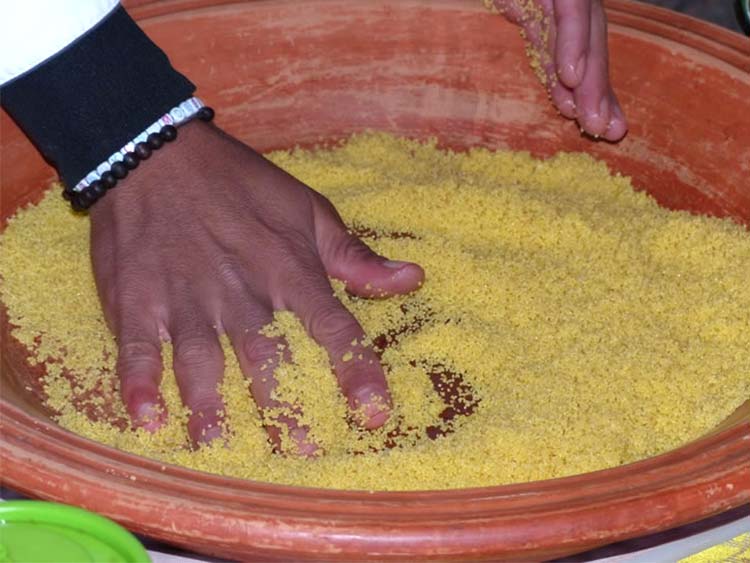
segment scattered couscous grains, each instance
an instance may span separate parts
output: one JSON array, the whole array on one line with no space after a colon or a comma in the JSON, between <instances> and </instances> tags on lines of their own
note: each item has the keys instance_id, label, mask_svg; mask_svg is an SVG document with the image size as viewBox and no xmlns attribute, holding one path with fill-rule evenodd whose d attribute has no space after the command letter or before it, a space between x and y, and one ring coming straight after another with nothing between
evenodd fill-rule
<instances>
[{"instance_id":1,"label":"scattered couscous grains","mask_svg":"<svg viewBox=\"0 0 750 563\"><path fill-rule=\"evenodd\" d=\"M683 559L678 563L746 563L750 562L750 531L731 540L707 549L701 552Z\"/></svg>"},{"instance_id":2,"label":"scattered couscous grains","mask_svg":"<svg viewBox=\"0 0 750 563\"><path fill-rule=\"evenodd\" d=\"M633 191L630 182L584 154L562 154L540 161L527 154L476 149L465 153L443 152L434 142L422 143L374 133L356 136L332 150L273 152L271 160L330 198L350 226L383 255L421 263L428 275L422 288L410 295L381 300L351 298L338 283L335 290L382 352L396 408L385 428L371 432L354 429L324 352L307 337L300 323L289 313L279 313L267 332L287 337L292 357L277 368L279 398L302 409L322 454L313 460L273 453L236 359L225 339L226 373L221 389L226 403L229 441L191 450L184 425L189 413L181 405L166 345L163 391L169 411L169 423L157 433L130 430L113 370L116 347L102 317L87 252L88 220L70 213L55 191L11 219L0 240L0 290L17 338L32 352L31 361L46 364L47 374L37 392L54 411L60 424L73 432L140 455L201 470L257 480L318 487L376 490L442 489L503 484L563 476L615 466L665 452L707 433L750 397L750 235L734 222L661 209L648 195Z\"/></svg>"},{"instance_id":3,"label":"scattered couscous grains","mask_svg":"<svg viewBox=\"0 0 750 563\"><path fill-rule=\"evenodd\" d=\"M550 16L546 14L538 0L482 0L485 8L494 13L502 13L520 26L520 33L526 44L525 50L530 67L541 83L548 91L557 84L557 76L554 70L554 66L549 47L551 38L550 33L551 27Z\"/></svg>"}]
</instances>

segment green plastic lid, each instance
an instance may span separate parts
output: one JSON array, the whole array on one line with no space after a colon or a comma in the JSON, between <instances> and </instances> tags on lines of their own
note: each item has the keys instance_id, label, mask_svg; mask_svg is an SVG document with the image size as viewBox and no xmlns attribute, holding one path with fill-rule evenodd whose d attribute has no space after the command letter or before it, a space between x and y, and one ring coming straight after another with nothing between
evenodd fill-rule
<instances>
[{"instance_id":1,"label":"green plastic lid","mask_svg":"<svg viewBox=\"0 0 750 563\"><path fill-rule=\"evenodd\" d=\"M0 563L149 563L150 559L144 548L134 536L117 524L101 516L76 507L42 501L10 501L0 503Z\"/></svg>"}]
</instances>

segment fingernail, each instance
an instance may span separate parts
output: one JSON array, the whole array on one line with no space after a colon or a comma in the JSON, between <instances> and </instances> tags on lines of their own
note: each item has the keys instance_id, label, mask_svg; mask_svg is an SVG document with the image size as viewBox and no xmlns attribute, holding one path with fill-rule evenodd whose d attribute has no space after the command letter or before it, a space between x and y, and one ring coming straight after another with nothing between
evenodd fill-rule
<instances>
[{"instance_id":1,"label":"fingernail","mask_svg":"<svg viewBox=\"0 0 750 563\"><path fill-rule=\"evenodd\" d=\"M615 101L614 106L614 113L620 118L624 118L624 113L622 108L618 101Z\"/></svg>"},{"instance_id":2,"label":"fingernail","mask_svg":"<svg viewBox=\"0 0 750 563\"><path fill-rule=\"evenodd\" d=\"M309 431L305 428L299 427L291 430L289 434L292 440L295 442L298 454L304 457L315 457L320 451L318 446L308 440Z\"/></svg>"},{"instance_id":3,"label":"fingernail","mask_svg":"<svg viewBox=\"0 0 750 563\"><path fill-rule=\"evenodd\" d=\"M577 114L576 110L576 106L573 100L569 99L562 102L559 109L564 116L568 118L575 118Z\"/></svg>"},{"instance_id":4,"label":"fingernail","mask_svg":"<svg viewBox=\"0 0 750 563\"><path fill-rule=\"evenodd\" d=\"M373 429L382 426L389 418L391 409L389 402L380 392L369 389L363 389L356 395L352 408L356 421L362 426L368 429Z\"/></svg>"},{"instance_id":5,"label":"fingernail","mask_svg":"<svg viewBox=\"0 0 750 563\"><path fill-rule=\"evenodd\" d=\"M207 444L218 438L222 437L222 430L220 426L216 425L211 425L204 428L201 433L200 442Z\"/></svg>"},{"instance_id":6,"label":"fingernail","mask_svg":"<svg viewBox=\"0 0 750 563\"><path fill-rule=\"evenodd\" d=\"M560 77L564 83L569 84L575 77L575 65L572 63L566 63L559 68L558 73Z\"/></svg>"},{"instance_id":7,"label":"fingernail","mask_svg":"<svg viewBox=\"0 0 750 563\"><path fill-rule=\"evenodd\" d=\"M585 55L582 55L578 60L574 66L573 71L575 78L577 83L580 83L583 79L585 71L586 59Z\"/></svg>"},{"instance_id":8,"label":"fingernail","mask_svg":"<svg viewBox=\"0 0 750 563\"><path fill-rule=\"evenodd\" d=\"M365 418L364 426L368 429L378 428L384 425L390 416L390 409L386 406L373 403L369 403L362 407L362 412Z\"/></svg>"},{"instance_id":9,"label":"fingernail","mask_svg":"<svg viewBox=\"0 0 750 563\"><path fill-rule=\"evenodd\" d=\"M399 269L403 268L404 266L408 265L408 262L398 261L387 260L382 263L385 267L398 270Z\"/></svg>"},{"instance_id":10,"label":"fingernail","mask_svg":"<svg viewBox=\"0 0 750 563\"><path fill-rule=\"evenodd\" d=\"M583 119L583 124L587 134L597 138L605 132L610 120L609 103L606 95L600 102L598 112L585 115Z\"/></svg>"},{"instance_id":11,"label":"fingernail","mask_svg":"<svg viewBox=\"0 0 750 563\"><path fill-rule=\"evenodd\" d=\"M576 63L567 63L560 67L558 73L563 83L570 88L574 88L580 84L583 78L585 71L585 56L581 56Z\"/></svg>"},{"instance_id":12,"label":"fingernail","mask_svg":"<svg viewBox=\"0 0 750 563\"><path fill-rule=\"evenodd\" d=\"M609 98L605 95L601 100L599 108L600 116L604 117L605 115L609 118L610 109Z\"/></svg>"},{"instance_id":13,"label":"fingernail","mask_svg":"<svg viewBox=\"0 0 750 563\"><path fill-rule=\"evenodd\" d=\"M148 431L152 432L158 429L161 425L161 409L157 404L151 403L145 403L140 405L137 409L135 418L133 422L134 426L139 428L143 428Z\"/></svg>"},{"instance_id":14,"label":"fingernail","mask_svg":"<svg viewBox=\"0 0 750 563\"><path fill-rule=\"evenodd\" d=\"M624 113L622 109L617 101L616 100L612 108L612 121L619 119L625 122L625 118Z\"/></svg>"}]
</instances>

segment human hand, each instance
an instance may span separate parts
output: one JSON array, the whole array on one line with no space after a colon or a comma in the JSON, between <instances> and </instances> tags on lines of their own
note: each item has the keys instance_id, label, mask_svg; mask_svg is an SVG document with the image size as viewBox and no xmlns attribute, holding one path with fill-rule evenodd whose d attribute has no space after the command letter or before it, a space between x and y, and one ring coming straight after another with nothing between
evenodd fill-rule
<instances>
[{"instance_id":1,"label":"human hand","mask_svg":"<svg viewBox=\"0 0 750 563\"><path fill-rule=\"evenodd\" d=\"M538 66L553 102L565 117L577 120L580 127L590 135L612 141L620 140L627 131L627 122L609 80L607 37L607 21L601 0L488 0L511 21L522 26L526 37L536 52L531 54Z\"/></svg>"},{"instance_id":2,"label":"human hand","mask_svg":"<svg viewBox=\"0 0 750 563\"><path fill-rule=\"evenodd\" d=\"M222 402L217 388L224 371L223 353L218 338L222 332L229 336L258 408L273 412L280 405L272 396L276 382L260 367L277 363L279 341L258 333L272 318L274 310L291 310L300 318L310 335L327 350L341 389L364 428L376 428L386 421L391 400L379 358L372 348L359 344L349 362L342 359L366 336L357 321L334 296L328 276L343 280L351 293L365 297L407 293L419 287L425 274L416 264L386 261L349 232L330 202L250 149L213 126L195 121L180 129L179 138L135 170L91 209L91 243L94 272L104 312L118 343L117 369L124 403L135 425L154 430L165 421L164 404L158 389L161 373L160 340L172 340L173 366L183 402L192 410L187 429L194 443L207 442L220 436ZM311 455L318 449L292 415L280 415L266 428L278 447L281 441L279 426L286 427L301 453Z\"/></svg>"}]
</instances>

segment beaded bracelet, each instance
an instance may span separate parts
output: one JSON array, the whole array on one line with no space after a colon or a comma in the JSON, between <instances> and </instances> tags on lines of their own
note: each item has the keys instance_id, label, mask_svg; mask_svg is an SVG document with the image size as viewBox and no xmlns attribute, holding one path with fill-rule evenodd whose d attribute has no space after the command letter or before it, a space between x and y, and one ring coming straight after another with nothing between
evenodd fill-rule
<instances>
[{"instance_id":1,"label":"beaded bracelet","mask_svg":"<svg viewBox=\"0 0 750 563\"><path fill-rule=\"evenodd\" d=\"M190 98L166 114L93 171L72 188L65 187L62 196L70 202L73 209L78 212L87 210L109 190L115 188L118 182L128 176L129 172L137 167L142 160L146 160L158 149L177 138L178 131L176 125L181 125L195 117L206 122L213 120L215 113L213 109L205 105L197 98Z\"/></svg>"}]
</instances>

